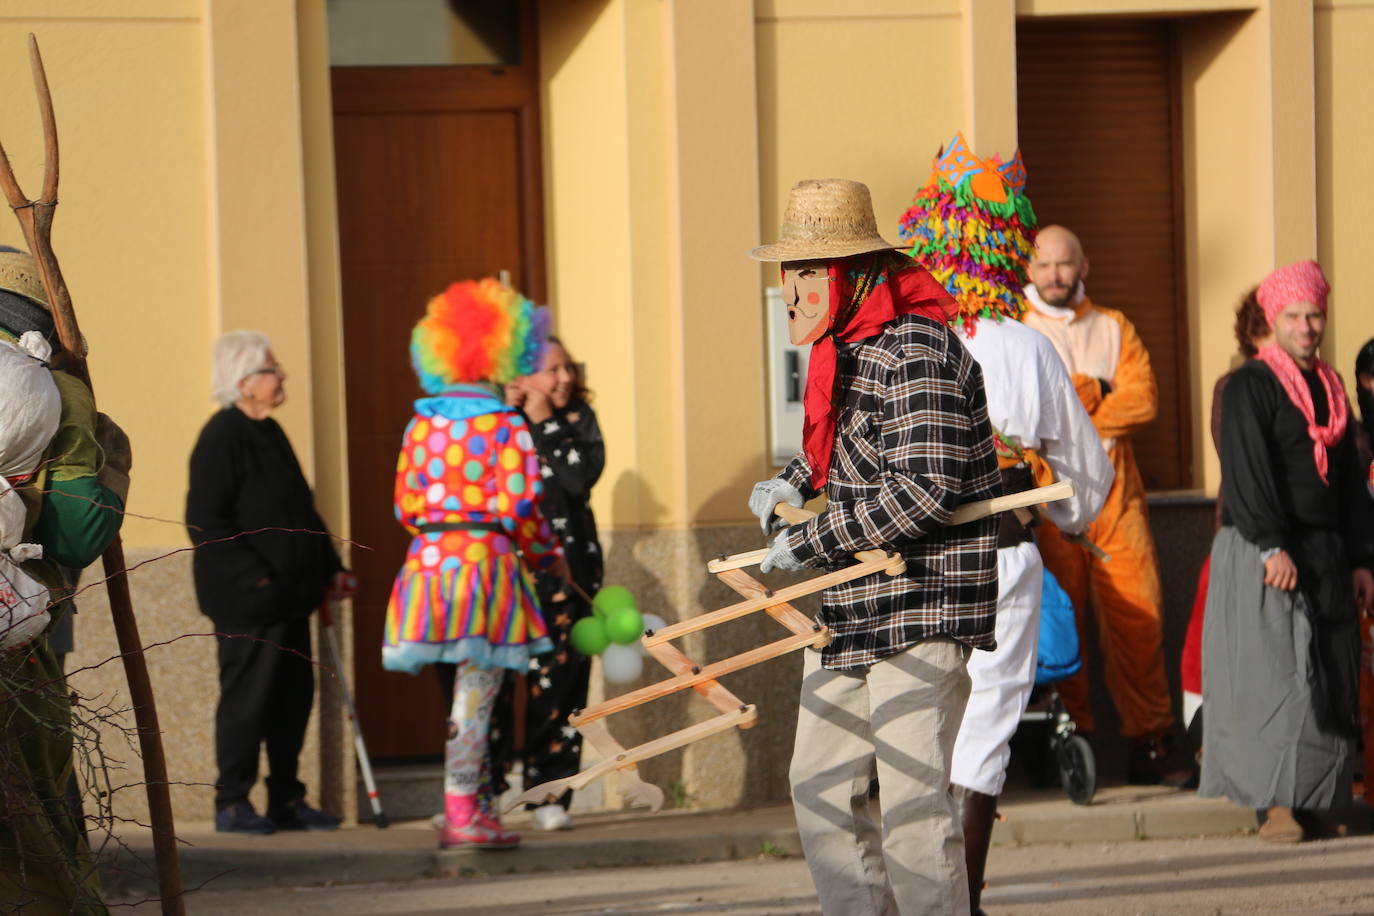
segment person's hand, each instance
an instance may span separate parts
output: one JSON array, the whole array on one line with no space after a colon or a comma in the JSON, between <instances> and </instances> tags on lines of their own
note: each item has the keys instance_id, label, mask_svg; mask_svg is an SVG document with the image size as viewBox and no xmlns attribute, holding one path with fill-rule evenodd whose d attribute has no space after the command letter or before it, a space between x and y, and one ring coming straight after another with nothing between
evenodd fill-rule
<instances>
[{"instance_id":1,"label":"person's hand","mask_svg":"<svg viewBox=\"0 0 1374 916\"><path fill-rule=\"evenodd\" d=\"M1358 611L1365 614L1374 613L1374 575L1368 568L1358 567L1352 571L1352 581L1355 603Z\"/></svg>"},{"instance_id":2,"label":"person's hand","mask_svg":"<svg viewBox=\"0 0 1374 916\"><path fill-rule=\"evenodd\" d=\"M541 423L551 418L553 414L552 402L547 394L534 388L526 388L523 410L530 423Z\"/></svg>"},{"instance_id":3,"label":"person's hand","mask_svg":"<svg viewBox=\"0 0 1374 916\"><path fill-rule=\"evenodd\" d=\"M765 536L776 526L785 526L785 522L774 514L776 504L784 502L796 508L803 508L805 499L797 488L781 478L771 478L755 484L751 493L748 504L750 510L760 521L761 528Z\"/></svg>"},{"instance_id":4,"label":"person's hand","mask_svg":"<svg viewBox=\"0 0 1374 916\"><path fill-rule=\"evenodd\" d=\"M1297 569L1288 553L1281 549L1264 561L1264 585L1284 591L1291 591L1297 587L1298 581Z\"/></svg>"},{"instance_id":5,"label":"person's hand","mask_svg":"<svg viewBox=\"0 0 1374 916\"><path fill-rule=\"evenodd\" d=\"M341 570L335 574L326 589L326 597L330 600L338 601L350 598L357 593L358 581L355 575L347 570Z\"/></svg>"},{"instance_id":6,"label":"person's hand","mask_svg":"<svg viewBox=\"0 0 1374 916\"><path fill-rule=\"evenodd\" d=\"M775 569L786 570L800 570L804 568L802 564L791 551L787 533L784 531L779 533L772 543L767 554L760 564L760 573L767 573Z\"/></svg>"},{"instance_id":7,"label":"person's hand","mask_svg":"<svg viewBox=\"0 0 1374 916\"><path fill-rule=\"evenodd\" d=\"M527 391L519 378L508 382L503 388L504 400L507 406L519 409L524 406Z\"/></svg>"},{"instance_id":8,"label":"person's hand","mask_svg":"<svg viewBox=\"0 0 1374 916\"><path fill-rule=\"evenodd\" d=\"M564 581L571 581L571 574L569 565L566 557L559 555L543 570L547 574L556 577Z\"/></svg>"}]
</instances>

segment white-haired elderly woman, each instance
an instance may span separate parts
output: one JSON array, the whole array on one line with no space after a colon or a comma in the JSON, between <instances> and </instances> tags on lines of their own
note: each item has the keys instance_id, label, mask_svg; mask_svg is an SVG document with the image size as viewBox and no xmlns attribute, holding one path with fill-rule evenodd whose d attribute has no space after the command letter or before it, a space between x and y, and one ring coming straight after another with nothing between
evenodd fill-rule
<instances>
[{"instance_id":1,"label":"white-haired elderly woman","mask_svg":"<svg viewBox=\"0 0 1374 916\"><path fill-rule=\"evenodd\" d=\"M215 824L217 831L266 834L278 829L334 829L339 819L307 805L296 771L314 695L309 616L326 597L346 594L350 578L342 566L287 436L270 414L285 401L285 374L264 334L246 331L225 333L214 343L213 395L222 407L204 426L191 457L186 520L194 549L193 572L200 609L213 620L218 636L220 698L216 713L217 782ZM259 748L265 743L268 761L266 817L258 814L247 798L258 776Z\"/></svg>"}]
</instances>

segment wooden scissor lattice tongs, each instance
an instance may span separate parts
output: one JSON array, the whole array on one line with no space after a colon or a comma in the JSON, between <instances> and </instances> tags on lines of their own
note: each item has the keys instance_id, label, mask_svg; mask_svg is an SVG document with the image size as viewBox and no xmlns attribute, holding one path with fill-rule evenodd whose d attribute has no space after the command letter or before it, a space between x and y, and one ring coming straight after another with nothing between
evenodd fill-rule
<instances>
[{"instance_id":1,"label":"wooden scissor lattice tongs","mask_svg":"<svg viewBox=\"0 0 1374 916\"><path fill-rule=\"evenodd\" d=\"M604 759L573 776L546 782L529 788L510 803L507 810L526 803L539 804L556 799L569 789L577 790L614 771L621 773L620 790L630 803L659 810L663 801L663 790L639 778L637 763L731 728L748 729L758 722L758 708L741 700L717 681L720 677L807 646L820 648L832 641L829 629L811 620L788 602L842 583L878 573L896 575L906 571L902 556L872 549L855 554L856 564L777 590L771 590L743 570L760 562L768 554L766 549L714 559L707 564L707 570L743 597L743 601L646 633L641 645L672 674L669 678L607 700L572 715L569 720ZM632 748L623 748L609 732L604 719L608 716L689 688L698 692L720 712L716 716ZM670 643L673 639L763 610L792 634L787 637L707 665L699 665ZM961 506L947 524L958 525L1005 511L1071 497L1074 485L1065 479L1045 487ZM800 524L815 516L810 512L780 503L774 511L790 524Z\"/></svg>"}]
</instances>

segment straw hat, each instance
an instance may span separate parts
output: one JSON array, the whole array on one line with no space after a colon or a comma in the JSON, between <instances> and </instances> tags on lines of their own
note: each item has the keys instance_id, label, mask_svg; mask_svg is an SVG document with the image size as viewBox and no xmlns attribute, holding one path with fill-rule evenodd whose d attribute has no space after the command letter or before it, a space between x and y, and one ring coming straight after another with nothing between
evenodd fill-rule
<instances>
[{"instance_id":1,"label":"straw hat","mask_svg":"<svg viewBox=\"0 0 1374 916\"><path fill-rule=\"evenodd\" d=\"M53 318L34 258L29 254L7 246L0 246L0 335L18 339L25 331L37 330L55 347L58 339Z\"/></svg>"},{"instance_id":2,"label":"straw hat","mask_svg":"<svg viewBox=\"0 0 1374 916\"><path fill-rule=\"evenodd\" d=\"M787 261L838 258L899 247L882 238L878 233L869 190L863 183L844 179L809 179L797 183L791 190L778 243L752 249L751 258L762 261Z\"/></svg>"},{"instance_id":3,"label":"straw hat","mask_svg":"<svg viewBox=\"0 0 1374 916\"><path fill-rule=\"evenodd\" d=\"M48 310L47 297L39 273L35 259L28 253L4 246L0 250L0 290L7 291L21 296Z\"/></svg>"}]
</instances>

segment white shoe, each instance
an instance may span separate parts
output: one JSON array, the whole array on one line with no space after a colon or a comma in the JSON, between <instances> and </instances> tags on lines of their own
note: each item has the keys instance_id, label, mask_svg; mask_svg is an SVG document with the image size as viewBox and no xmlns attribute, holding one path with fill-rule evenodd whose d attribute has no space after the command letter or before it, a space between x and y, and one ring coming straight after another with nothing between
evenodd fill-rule
<instances>
[{"instance_id":1,"label":"white shoe","mask_svg":"<svg viewBox=\"0 0 1374 916\"><path fill-rule=\"evenodd\" d=\"M555 804L546 804L535 809L532 813L533 823L536 829L543 831L565 830L572 829L573 825L572 819L561 805Z\"/></svg>"}]
</instances>

